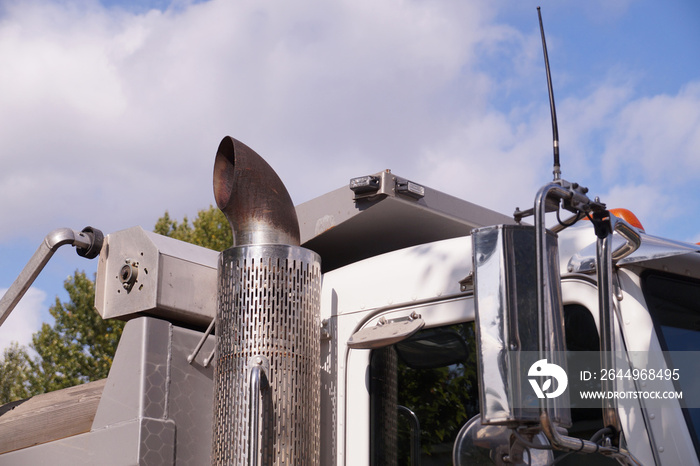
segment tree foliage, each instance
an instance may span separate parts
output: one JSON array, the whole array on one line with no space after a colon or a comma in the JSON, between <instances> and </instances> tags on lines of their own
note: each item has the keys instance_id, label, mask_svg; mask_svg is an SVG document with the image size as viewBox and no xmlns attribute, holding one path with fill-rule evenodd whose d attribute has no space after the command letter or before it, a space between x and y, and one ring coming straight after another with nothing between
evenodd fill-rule
<instances>
[{"instance_id":1,"label":"tree foliage","mask_svg":"<svg viewBox=\"0 0 700 466\"><path fill-rule=\"evenodd\" d=\"M204 247L218 251L222 251L232 246L233 240L231 228L223 213L217 208L210 205L209 209L200 210L195 220L190 224L186 215L181 223L172 219L167 211L163 216L159 218L155 225L154 232L163 235Z\"/></svg>"},{"instance_id":2,"label":"tree foliage","mask_svg":"<svg viewBox=\"0 0 700 466\"><path fill-rule=\"evenodd\" d=\"M55 303L49 310L54 319L54 325L44 323L39 331L34 334L31 345L38 355L31 363L32 379L31 385L34 393L47 392L105 378L108 374L124 324L117 320L103 320L94 308L95 288L94 282L86 277L85 272L77 272L65 281L64 285L70 299L64 304L57 297Z\"/></svg>"},{"instance_id":3,"label":"tree foliage","mask_svg":"<svg viewBox=\"0 0 700 466\"><path fill-rule=\"evenodd\" d=\"M476 337L473 323L450 326L451 331L459 334L469 350L465 361L450 366L416 370L399 361L398 368L398 401L413 411L420 421L422 454L428 458L438 454L439 446L444 445L452 446L462 426L473 416L478 413L478 386L476 368ZM410 464L410 429L406 422L399 422L399 464Z\"/></svg>"},{"instance_id":4,"label":"tree foliage","mask_svg":"<svg viewBox=\"0 0 700 466\"><path fill-rule=\"evenodd\" d=\"M25 347L21 346L16 342L14 342L3 351L2 359L0 362L0 403L4 403L29 397L30 391L29 378L31 373L30 366L31 359Z\"/></svg>"},{"instance_id":5,"label":"tree foliage","mask_svg":"<svg viewBox=\"0 0 700 466\"><path fill-rule=\"evenodd\" d=\"M77 271L63 283L69 297L69 302L61 302L58 297L49 310L54 319L54 324L43 323L41 329L33 335L30 346L36 354L32 357L27 349L15 343L5 350L0 366L0 375L2 379L0 391L0 404L100 379L107 376L124 324L116 320L103 320L94 308L95 285L93 281L87 278L85 272Z\"/></svg>"}]
</instances>

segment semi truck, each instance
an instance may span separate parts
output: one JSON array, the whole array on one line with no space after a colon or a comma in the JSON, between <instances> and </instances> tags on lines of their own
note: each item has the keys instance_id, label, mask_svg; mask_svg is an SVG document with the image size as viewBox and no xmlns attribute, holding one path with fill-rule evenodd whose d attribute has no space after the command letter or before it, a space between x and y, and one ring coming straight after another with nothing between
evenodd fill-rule
<instances>
[{"instance_id":1,"label":"semi truck","mask_svg":"<svg viewBox=\"0 0 700 466\"><path fill-rule=\"evenodd\" d=\"M386 171L350 179L348 185L295 207L280 178L261 156L237 139L223 138L214 161L214 198L233 227L232 247L220 253L149 232L138 226L104 235L92 226L80 231L63 228L49 234L0 303L2 322L58 247L71 244L81 256L98 259L95 308L102 318L126 321L108 378L19 401L0 407L0 465L386 465L579 464L692 465L698 462L700 417L692 392L698 392L697 355L699 350L700 246L649 235L630 211L608 209L599 198L590 199L585 188L558 177L538 190L532 208L504 215ZM598 393L590 401L580 393Z\"/></svg>"}]
</instances>

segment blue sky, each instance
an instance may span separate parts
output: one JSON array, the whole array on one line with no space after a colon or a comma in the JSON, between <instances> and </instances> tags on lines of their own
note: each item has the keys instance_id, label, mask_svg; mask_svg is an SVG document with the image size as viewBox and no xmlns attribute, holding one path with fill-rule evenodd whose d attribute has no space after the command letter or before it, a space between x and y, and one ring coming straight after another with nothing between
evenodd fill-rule
<instances>
[{"instance_id":1,"label":"blue sky","mask_svg":"<svg viewBox=\"0 0 700 466\"><path fill-rule=\"evenodd\" d=\"M559 120L563 177L586 185L612 207L626 207L635 211L650 234L700 242L700 3L692 0L649 1L453 1L449 0L325 1L102 1L0 0L0 288L8 288L45 235L54 228L94 226L107 233L138 225L150 229L166 209L177 219L213 204L211 176L216 147L225 134L240 139L264 156L285 182L297 204L345 184L352 177L386 169L429 186L506 213L531 205L536 189L551 179L551 129L536 7L542 5ZM0 347L14 339L26 344L57 295L64 301L63 280L79 268L92 274L97 266L67 249L59 251L13 316L0 330Z\"/></svg>"}]
</instances>

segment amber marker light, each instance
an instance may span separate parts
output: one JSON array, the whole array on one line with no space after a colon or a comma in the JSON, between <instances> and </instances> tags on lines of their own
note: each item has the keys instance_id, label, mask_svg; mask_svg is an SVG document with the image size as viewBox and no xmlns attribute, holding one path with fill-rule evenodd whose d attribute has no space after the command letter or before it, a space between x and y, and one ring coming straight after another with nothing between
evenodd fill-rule
<instances>
[{"instance_id":1,"label":"amber marker light","mask_svg":"<svg viewBox=\"0 0 700 466\"><path fill-rule=\"evenodd\" d=\"M645 231L641 223L634 213L627 209L623 208L615 208L608 211L617 217L622 219L631 225L643 231Z\"/></svg>"},{"instance_id":2,"label":"amber marker light","mask_svg":"<svg viewBox=\"0 0 700 466\"><path fill-rule=\"evenodd\" d=\"M641 223L634 213L627 209L623 208L616 208L608 210L611 214L625 221L632 226L643 231L645 231ZM585 216L582 220L589 220Z\"/></svg>"}]
</instances>

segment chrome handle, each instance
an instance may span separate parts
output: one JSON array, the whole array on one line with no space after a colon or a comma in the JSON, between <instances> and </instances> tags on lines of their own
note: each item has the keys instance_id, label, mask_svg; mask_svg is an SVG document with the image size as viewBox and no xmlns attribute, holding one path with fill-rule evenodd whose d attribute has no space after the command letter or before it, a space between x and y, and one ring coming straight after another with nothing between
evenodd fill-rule
<instances>
[{"instance_id":1,"label":"chrome handle","mask_svg":"<svg viewBox=\"0 0 700 466\"><path fill-rule=\"evenodd\" d=\"M269 387L269 380L267 375L269 371L269 363L266 357L258 355L251 358L248 363L249 371L249 414L250 418L249 447L249 466L258 466L260 463L260 447L259 443L260 433L260 418L265 414L261 406L261 399L267 391Z\"/></svg>"},{"instance_id":2,"label":"chrome handle","mask_svg":"<svg viewBox=\"0 0 700 466\"><path fill-rule=\"evenodd\" d=\"M397 407L399 413L407 417L411 428L411 437L410 441L411 449L411 466L420 466L421 462L420 456L421 452L421 431L419 419L413 411L407 407L399 404Z\"/></svg>"}]
</instances>

